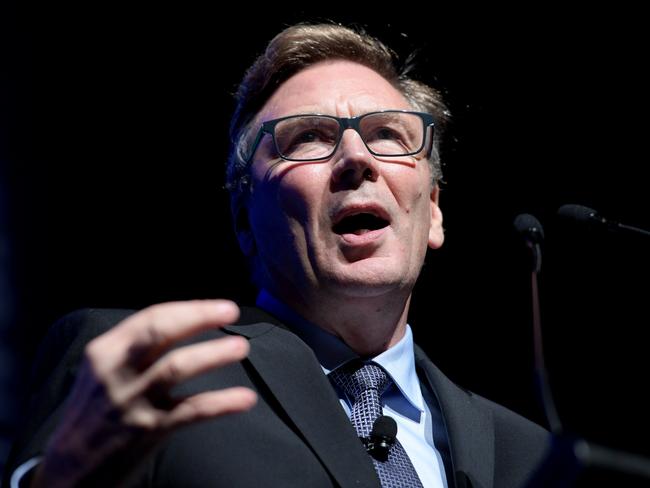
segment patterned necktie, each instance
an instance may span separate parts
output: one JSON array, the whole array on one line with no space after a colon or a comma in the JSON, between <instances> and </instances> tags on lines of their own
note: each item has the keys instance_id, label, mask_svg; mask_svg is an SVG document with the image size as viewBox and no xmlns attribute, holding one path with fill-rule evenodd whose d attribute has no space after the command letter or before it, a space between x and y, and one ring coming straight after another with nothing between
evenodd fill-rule
<instances>
[{"instance_id":1,"label":"patterned necktie","mask_svg":"<svg viewBox=\"0 0 650 488\"><path fill-rule=\"evenodd\" d=\"M351 416L351 421L360 438L369 438L374 422L382 413L380 398L390 385L392 381L383 369L375 363L365 364L356 363L356 369L347 365L332 372L329 376L353 401ZM396 488L413 487L422 488L421 482L402 445L396 440L389 450L387 461L381 461L373 458L373 463L383 488Z\"/></svg>"}]
</instances>

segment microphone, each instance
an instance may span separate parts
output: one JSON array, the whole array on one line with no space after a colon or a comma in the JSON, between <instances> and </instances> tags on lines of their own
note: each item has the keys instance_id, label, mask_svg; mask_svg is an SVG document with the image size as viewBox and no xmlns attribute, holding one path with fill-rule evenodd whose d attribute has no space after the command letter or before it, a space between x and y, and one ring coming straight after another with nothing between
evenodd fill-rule
<instances>
[{"instance_id":1,"label":"microphone","mask_svg":"<svg viewBox=\"0 0 650 488\"><path fill-rule=\"evenodd\" d=\"M544 239L544 232L541 224L537 218L530 214L520 214L515 219L513 224L518 233L524 238L533 255L533 270L535 273L539 273L541 269L541 246L540 246Z\"/></svg>"},{"instance_id":2,"label":"microphone","mask_svg":"<svg viewBox=\"0 0 650 488\"><path fill-rule=\"evenodd\" d=\"M575 221L581 224L585 224L594 227L605 227L608 231L615 232L633 233L639 235L650 236L650 231L645 230L640 228L624 224L604 218L595 210L585 206L574 204L565 204L560 207L557 212L558 216L565 219Z\"/></svg>"},{"instance_id":3,"label":"microphone","mask_svg":"<svg viewBox=\"0 0 650 488\"><path fill-rule=\"evenodd\" d=\"M553 435L551 448L537 470L525 484L525 488L545 488L549 486L570 487L582 469L588 466L595 466L650 479L650 460L640 456L619 451L602 446L565 434L552 394L548 377L543 350L538 284L538 274L541 268L541 244L544 239L544 231L538 219L529 214L519 214L514 221L514 227L524 239L534 255L534 264L531 274L531 287L535 374L537 382L538 393L547 422ZM621 230L639 232L650 235L647 231L605 220L593 210L579 205L564 205L559 209L558 214L581 222L605 224L609 227L614 226L613 230Z\"/></svg>"},{"instance_id":4,"label":"microphone","mask_svg":"<svg viewBox=\"0 0 650 488\"><path fill-rule=\"evenodd\" d=\"M397 425L395 420L389 416L382 415L377 418L374 423L369 438L360 438L366 447L366 451L374 458L380 461L386 461L391 447L395 443L397 432Z\"/></svg>"},{"instance_id":5,"label":"microphone","mask_svg":"<svg viewBox=\"0 0 650 488\"><path fill-rule=\"evenodd\" d=\"M544 239L544 232L541 224L537 218L530 214L520 214L515 219L513 223L517 231L526 239L534 243L541 243Z\"/></svg>"}]
</instances>

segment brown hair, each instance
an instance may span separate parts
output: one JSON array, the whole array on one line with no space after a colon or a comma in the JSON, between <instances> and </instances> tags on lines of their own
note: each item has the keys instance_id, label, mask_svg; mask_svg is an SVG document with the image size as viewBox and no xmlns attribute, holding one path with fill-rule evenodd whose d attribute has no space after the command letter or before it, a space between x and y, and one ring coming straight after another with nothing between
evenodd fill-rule
<instances>
[{"instance_id":1,"label":"brown hair","mask_svg":"<svg viewBox=\"0 0 650 488\"><path fill-rule=\"evenodd\" d=\"M235 96L236 108L230 125L231 150L227 164L226 187L230 190L232 203L239 207L241 197L249 193L249 169L245 159L255 134L252 126L256 115L278 87L285 81L303 69L325 60L341 59L356 62L372 69L389 81L407 100L417 110L432 114L435 119L433 149L430 161L434 183L441 178L439 154L439 144L442 131L449 114L439 93L432 88L407 76L408 69L398 70L396 54L379 40L361 31L334 24L299 24L286 29L276 36L248 70L239 86Z\"/></svg>"}]
</instances>

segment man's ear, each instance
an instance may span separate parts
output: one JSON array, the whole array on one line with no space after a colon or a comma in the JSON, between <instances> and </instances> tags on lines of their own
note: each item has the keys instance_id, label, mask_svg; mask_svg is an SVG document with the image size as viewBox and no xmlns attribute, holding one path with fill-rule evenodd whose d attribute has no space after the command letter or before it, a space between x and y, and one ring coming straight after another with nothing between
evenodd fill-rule
<instances>
[{"instance_id":1,"label":"man's ear","mask_svg":"<svg viewBox=\"0 0 650 488\"><path fill-rule=\"evenodd\" d=\"M436 249L442 246L444 239L443 217L439 205L439 186L436 182L433 187L430 195L431 217L430 227L429 229L428 246L432 249Z\"/></svg>"},{"instance_id":2,"label":"man's ear","mask_svg":"<svg viewBox=\"0 0 650 488\"><path fill-rule=\"evenodd\" d=\"M232 201L231 204L234 228L242 253L248 258L252 257L255 253L256 246L250 223L248 207L242 200L241 197L236 201Z\"/></svg>"}]
</instances>

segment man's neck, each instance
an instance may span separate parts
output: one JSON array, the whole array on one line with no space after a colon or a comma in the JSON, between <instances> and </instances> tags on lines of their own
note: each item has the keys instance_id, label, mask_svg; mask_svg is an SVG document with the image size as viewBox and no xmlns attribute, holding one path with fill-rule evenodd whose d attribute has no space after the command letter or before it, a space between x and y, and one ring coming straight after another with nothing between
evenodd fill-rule
<instances>
[{"instance_id":1,"label":"man's neck","mask_svg":"<svg viewBox=\"0 0 650 488\"><path fill-rule=\"evenodd\" d=\"M310 300L309 297L284 294L274 290L270 291L306 320L341 339L353 350L362 357L373 357L393 346L403 337L406 329L407 317L410 301L410 293L393 292L378 296L366 297L333 296L322 292L316 294L318 300Z\"/></svg>"}]
</instances>

